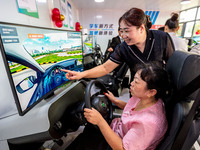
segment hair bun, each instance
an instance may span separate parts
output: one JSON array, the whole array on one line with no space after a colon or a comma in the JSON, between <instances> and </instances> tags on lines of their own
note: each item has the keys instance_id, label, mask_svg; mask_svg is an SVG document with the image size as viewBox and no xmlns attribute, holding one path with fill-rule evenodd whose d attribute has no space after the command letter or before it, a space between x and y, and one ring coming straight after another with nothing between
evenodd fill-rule
<instances>
[{"instance_id":1,"label":"hair bun","mask_svg":"<svg viewBox=\"0 0 200 150\"><path fill-rule=\"evenodd\" d=\"M152 25L151 19L149 15L146 15L146 25L148 29L150 29Z\"/></svg>"},{"instance_id":2,"label":"hair bun","mask_svg":"<svg viewBox=\"0 0 200 150\"><path fill-rule=\"evenodd\" d=\"M176 13L172 13L172 15L171 20L174 21L178 20L179 15Z\"/></svg>"}]
</instances>

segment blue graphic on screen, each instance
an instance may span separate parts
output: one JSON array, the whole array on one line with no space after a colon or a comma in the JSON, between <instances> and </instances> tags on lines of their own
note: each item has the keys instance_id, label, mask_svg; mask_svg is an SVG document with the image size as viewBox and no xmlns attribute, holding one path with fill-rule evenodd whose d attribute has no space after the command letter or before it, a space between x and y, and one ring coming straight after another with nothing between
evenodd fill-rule
<instances>
[{"instance_id":1,"label":"blue graphic on screen","mask_svg":"<svg viewBox=\"0 0 200 150\"><path fill-rule=\"evenodd\" d=\"M36 102L44 98L48 94L56 89L63 84L69 82L65 75L66 74L59 69L66 69L78 71L83 71L83 66L82 59L83 61L82 42L81 32L66 31L28 27L16 25L10 25L0 24L0 33L5 32L4 36L1 36L6 55L7 60L9 65L11 75L13 80L17 95L18 99L22 112L33 105ZM14 35L13 32L18 32ZM9 32L13 34L9 35Z\"/></svg>"}]
</instances>

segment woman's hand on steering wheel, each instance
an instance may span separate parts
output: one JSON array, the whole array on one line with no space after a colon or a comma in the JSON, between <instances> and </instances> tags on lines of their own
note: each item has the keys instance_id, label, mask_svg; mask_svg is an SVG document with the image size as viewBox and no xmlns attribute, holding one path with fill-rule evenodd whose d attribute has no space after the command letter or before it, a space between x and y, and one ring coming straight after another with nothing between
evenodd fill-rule
<instances>
[{"instance_id":1,"label":"woman's hand on steering wheel","mask_svg":"<svg viewBox=\"0 0 200 150\"><path fill-rule=\"evenodd\" d=\"M108 93L104 93L104 95L106 95L111 102L115 104L116 104L117 100L115 96L114 96L112 92L108 91Z\"/></svg>"},{"instance_id":2,"label":"woman's hand on steering wheel","mask_svg":"<svg viewBox=\"0 0 200 150\"><path fill-rule=\"evenodd\" d=\"M94 125L97 125L98 126L101 121L102 123L102 120L105 120L102 116L96 109L92 108L93 109L85 108L84 111L84 116L87 120L88 122Z\"/></svg>"},{"instance_id":3,"label":"woman's hand on steering wheel","mask_svg":"<svg viewBox=\"0 0 200 150\"><path fill-rule=\"evenodd\" d=\"M94 121L97 119L97 121L101 120L101 121L103 120L99 118L103 118L109 123L110 123L113 117L113 113L112 104L110 100L108 100L107 96L103 95L103 93L107 93L107 90L105 86L101 81L95 80L91 80L88 84L85 91L85 107L90 109L91 110L86 109L83 111L86 111L86 116L89 121L95 124L98 122ZM91 94L92 88L93 90L93 86L101 90L95 93ZM97 116L95 117L93 119L93 116ZM93 110L92 108L93 106ZM90 117L89 115L90 113ZM94 110L96 111L93 111ZM97 113L94 113L95 112Z\"/></svg>"}]
</instances>

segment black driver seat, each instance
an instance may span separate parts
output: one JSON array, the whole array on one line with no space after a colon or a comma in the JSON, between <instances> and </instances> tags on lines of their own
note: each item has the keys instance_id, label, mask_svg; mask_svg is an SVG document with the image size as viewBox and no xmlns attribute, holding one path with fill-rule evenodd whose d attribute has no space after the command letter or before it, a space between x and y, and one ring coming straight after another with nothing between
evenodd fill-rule
<instances>
[{"instance_id":1,"label":"black driver seat","mask_svg":"<svg viewBox=\"0 0 200 150\"><path fill-rule=\"evenodd\" d=\"M173 149L173 150L177 149L177 143L182 146L182 148L178 150L189 150L197 139L198 139L199 135L200 125L200 121L198 120L194 120L193 123L190 128L192 127L189 134L187 134L187 137L184 143L179 143L177 139L177 135L179 135L185 119L186 119L186 116L190 110L193 103L193 100L196 98L198 90L192 94L188 96L184 97L180 95L181 93L179 91L195 78L200 75L200 55L198 55L186 52L179 51L175 51L172 55L168 61L166 68L168 72L171 77L173 84L173 90L171 98L165 100L166 111L169 125L168 130L165 137L161 143L157 148L157 150L169 150ZM183 96L185 92L182 91ZM188 88L186 91L189 90Z\"/></svg>"}]
</instances>

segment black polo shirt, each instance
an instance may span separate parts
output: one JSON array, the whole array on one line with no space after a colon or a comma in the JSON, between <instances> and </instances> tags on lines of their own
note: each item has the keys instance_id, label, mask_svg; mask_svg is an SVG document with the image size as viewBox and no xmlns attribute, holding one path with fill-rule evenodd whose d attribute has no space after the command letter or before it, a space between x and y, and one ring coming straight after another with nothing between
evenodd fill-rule
<instances>
[{"instance_id":1,"label":"black polo shirt","mask_svg":"<svg viewBox=\"0 0 200 150\"><path fill-rule=\"evenodd\" d=\"M166 33L162 31L154 30L149 30L147 34L146 42L143 54L135 45L128 46L125 42L124 42L118 45L113 52L110 57L110 60L118 64L120 64L124 62L126 62L130 69L131 73L131 82L135 73L134 68L137 63L145 63L151 61L155 61L160 63L161 64L165 64L167 61L169 57L174 51L174 46L169 34Z\"/></svg>"}]
</instances>

